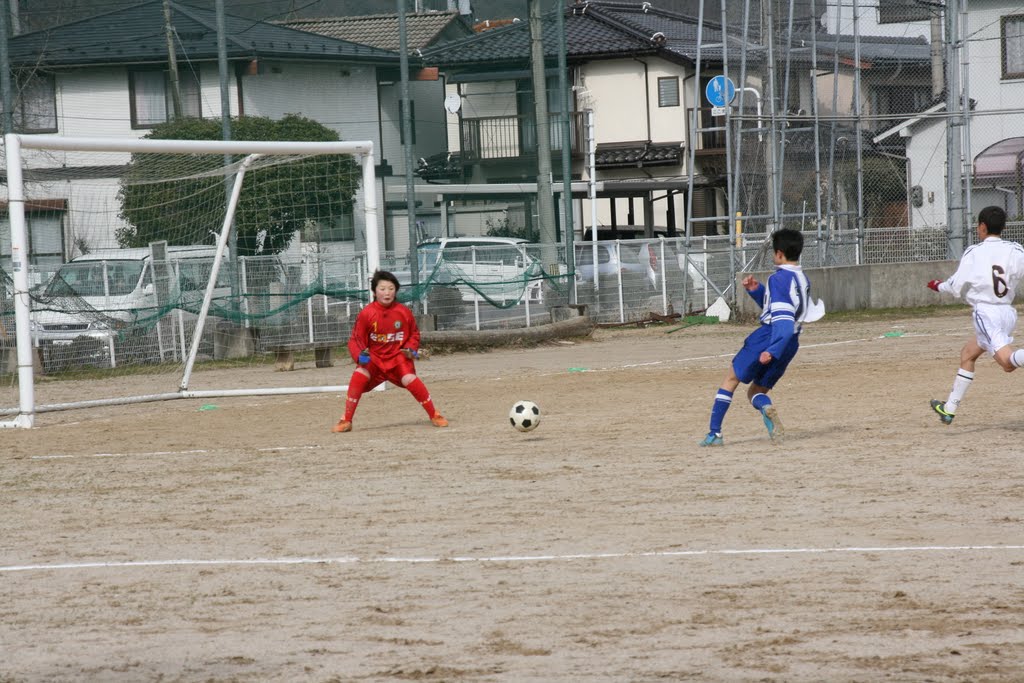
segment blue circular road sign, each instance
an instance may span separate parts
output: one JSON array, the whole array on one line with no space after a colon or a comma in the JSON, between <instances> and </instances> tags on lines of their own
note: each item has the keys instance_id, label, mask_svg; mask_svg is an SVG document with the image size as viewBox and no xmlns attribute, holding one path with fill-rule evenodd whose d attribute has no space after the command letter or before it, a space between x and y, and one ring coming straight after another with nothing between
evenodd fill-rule
<instances>
[{"instance_id":1,"label":"blue circular road sign","mask_svg":"<svg viewBox=\"0 0 1024 683\"><path fill-rule=\"evenodd\" d=\"M723 75L719 75L712 78L708 83L705 90L706 97L709 103L715 107L725 107L732 101L735 96L735 86L732 80Z\"/></svg>"}]
</instances>

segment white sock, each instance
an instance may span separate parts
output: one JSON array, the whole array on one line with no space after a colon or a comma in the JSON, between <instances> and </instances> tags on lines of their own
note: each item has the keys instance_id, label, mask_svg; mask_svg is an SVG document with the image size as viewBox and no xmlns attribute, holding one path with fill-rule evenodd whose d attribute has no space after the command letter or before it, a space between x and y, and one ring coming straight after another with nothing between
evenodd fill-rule
<instances>
[{"instance_id":1,"label":"white sock","mask_svg":"<svg viewBox=\"0 0 1024 683\"><path fill-rule=\"evenodd\" d=\"M970 372L960 368L954 381L952 389L946 402L944 408L947 413L954 414L972 382L974 377L975 372Z\"/></svg>"},{"instance_id":2,"label":"white sock","mask_svg":"<svg viewBox=\"0 0 1024 683\"><path fill-rule=\"evenodd\" d=\"M1010 359L1011 364L1015 367L1019 368L1024 366L1024 349L1017 349L1011 354Z\"/></svg>"}]
</instances>

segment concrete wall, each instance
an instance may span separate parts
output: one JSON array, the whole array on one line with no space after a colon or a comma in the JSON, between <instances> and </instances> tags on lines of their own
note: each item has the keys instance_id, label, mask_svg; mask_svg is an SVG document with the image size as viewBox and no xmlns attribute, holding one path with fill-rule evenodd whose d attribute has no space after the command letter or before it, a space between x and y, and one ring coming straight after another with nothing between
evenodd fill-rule
<instances>
[{"instance_id":1,"label":"concrete wall","mask_svg":"<svg viewBox=\"0 0 1024 683\"><path fill-rule=\"evenodd\" d=\"M911 307L955 303L952 296L938 294L927 288L927 281L934 279L946 280L956 269L958 261L935 261L927 262L849 266L807 269L805 272L811 283L811 293L813 297L822 299L828 312L868 309ZM749 319L756 317L760 310L750 296L746 295L741 285L737 285L741 293L736 312L738 318ZM752 273L763 284L771 272Z\"/></svg>"}]
</instances>

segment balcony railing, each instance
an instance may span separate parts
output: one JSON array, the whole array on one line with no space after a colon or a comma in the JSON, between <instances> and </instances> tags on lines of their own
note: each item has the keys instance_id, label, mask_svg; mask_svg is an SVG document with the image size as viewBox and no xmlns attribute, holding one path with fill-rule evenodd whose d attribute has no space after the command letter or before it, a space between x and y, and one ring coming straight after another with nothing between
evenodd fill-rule
<instances>
[{"instance_id":1,"label":"balcony railing","mask_svg":"<svg viewBox=\"0 0 1024 683\"><path fill-rule=\"evenodd\" d=\"M491 159L511 159L528 156L537 156L537 127L532 118L524 116L497 116L495 117L463 118L460 123L461 151L463 160L474 162ZM584 128L584 112L570 113L570 132L569 149L572 154L580 155L585 151ZM563 145L563 130L560 113L551 113L550 117L549 138L552 153L560 153Z\"/></svg>"}]
</instances>

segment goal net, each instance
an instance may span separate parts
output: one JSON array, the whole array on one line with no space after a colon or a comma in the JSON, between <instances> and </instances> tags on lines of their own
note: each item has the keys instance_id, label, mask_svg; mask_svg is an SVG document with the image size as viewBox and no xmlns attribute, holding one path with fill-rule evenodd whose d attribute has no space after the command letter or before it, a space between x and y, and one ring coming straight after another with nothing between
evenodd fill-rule
<instances>
[{"instance_id":1,"label":"goal net","mask_svg":"<svg viewBox=\"0 0 1024 683\"><path fill-rule=\"evenodd\" d=\"M69 408L181 398L345 390L323 371L317 378L273 371L298 365L330 366L330 349L345 343L356 314L367 299L369 275L379 263L373 153L371 142L234 142L71 138L7 135L5 147L7 172L0 239L0 261L3 299L0 303L0 426L31 426L37 413Z\"/></svg>"}]
</instances>

